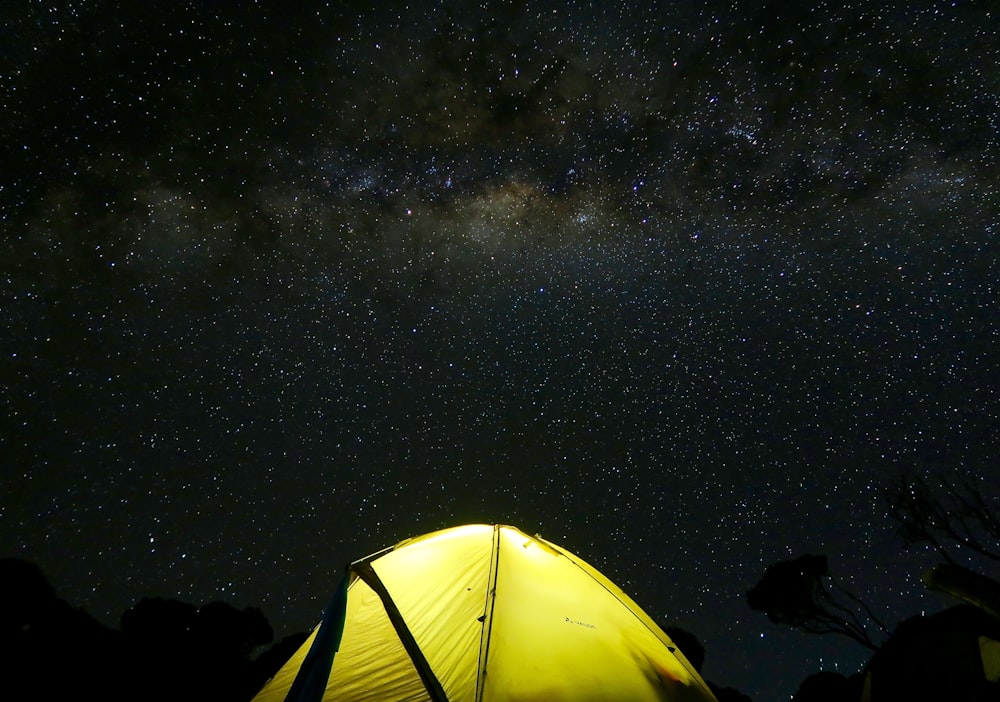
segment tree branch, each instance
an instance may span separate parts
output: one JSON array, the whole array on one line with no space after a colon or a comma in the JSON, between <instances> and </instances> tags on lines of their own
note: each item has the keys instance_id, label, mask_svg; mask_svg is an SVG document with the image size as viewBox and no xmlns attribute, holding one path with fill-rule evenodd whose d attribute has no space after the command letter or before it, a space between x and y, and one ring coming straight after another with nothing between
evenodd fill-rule
<instances>
[{"instance_id":1,"label":"tree branch","mask_svg":"<svg viewBox=\"0 0 1000 702\"><path fill-rule=\"evenodd\" d=\"M883 492L891 514L900 526L899 532L906 544L929 543L948 564L958 565L950 549L957 547L964 548L992 560L1000 561L1000 518L987 502L975 482L968 476L953 479L939 478L936 486L931 486L925 478L912 474L901 474L896 485Z\"/></svg>"}]
</instances>

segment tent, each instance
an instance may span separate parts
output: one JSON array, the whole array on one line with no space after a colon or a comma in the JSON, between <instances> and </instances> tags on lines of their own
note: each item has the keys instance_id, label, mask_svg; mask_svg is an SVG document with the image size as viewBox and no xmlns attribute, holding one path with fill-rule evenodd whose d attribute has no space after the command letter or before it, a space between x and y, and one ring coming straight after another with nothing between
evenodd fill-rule
<instances>
[{"instance_id":1,"label":"tent","mask_svg":"<svg viewBox=\"0 0 1000 702\"><path fill-rule=\"evenodd\" d=\"M711 702L716 698L668 636L621 590L587 563L548 541L504 525L466 525L413 538L351 564L336 596L311 636L255 697L255 702L303 701L396 702L634 701Z\"/></svg>"}]
</instances>

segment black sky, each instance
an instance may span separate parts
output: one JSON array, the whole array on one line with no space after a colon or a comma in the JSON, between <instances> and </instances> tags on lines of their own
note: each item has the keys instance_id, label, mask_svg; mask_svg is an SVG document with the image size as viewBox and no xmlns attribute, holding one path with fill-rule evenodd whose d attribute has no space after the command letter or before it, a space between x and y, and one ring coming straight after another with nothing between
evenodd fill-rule
<instances>
[{"instance_id":1,"label":"black sky","mask_svg":"<svg viewBox=\"0 0 1000 702\"><path fill-rule=\"evenodd\" d=\"M400 3L368 11L315 2L19 3L5 6L0 78L0 303L0 547L39 564L64 598L110 623L144 595L260 606L280 635L312 626L347 562L409 536L464 522L504 522L559 543L605 571L658 620L691 629L707 647L706 677L762 700L787 698L806 675L823 668L855 672L867 654L853 644L781 630L747 608L744 595L771 562L808 552L828 554L836 574L891 622L944 605L918 582L933 555L903 549L878 493L902 471L979 476L987 495L998 495L998 227L1000 223L1000 36L988 2L843 3Z\"/></svg>"}]
</instances>

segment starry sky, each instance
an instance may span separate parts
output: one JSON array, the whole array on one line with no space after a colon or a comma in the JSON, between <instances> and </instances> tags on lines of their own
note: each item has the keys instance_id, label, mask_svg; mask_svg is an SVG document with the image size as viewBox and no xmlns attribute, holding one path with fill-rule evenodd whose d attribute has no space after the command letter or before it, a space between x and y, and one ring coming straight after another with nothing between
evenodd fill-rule
<instances>
[{"instance_id":1,"label":"starry sky","mask_svg":"<svg viewBox=\"0 0 1000 702\"><path fill-rule=\"evenodd\" d=\"M1000 18L990 2L473 2L346 3L209 0L129 5L109 0L15 1L4 6L5 41L0 53L0 544L3 553L38 563L62 597L111 625L139 598L152 596L260 607L280 636L312 627L348 562L409 536L470 521L509 523L563 545L605 572L657 619L695 632L707 650L705 677L761 700L787 699L806 675L824 668L852 674L868 653L846 639L809 636L773 625L745 604L745 593L772 562L806 553L826 553L836 576L890 622L946 604L918 582L934 554L902 545L880 494L903 471L978 476L987 495L999 494L1000 287Z\"/></svg>"}]
</instances>

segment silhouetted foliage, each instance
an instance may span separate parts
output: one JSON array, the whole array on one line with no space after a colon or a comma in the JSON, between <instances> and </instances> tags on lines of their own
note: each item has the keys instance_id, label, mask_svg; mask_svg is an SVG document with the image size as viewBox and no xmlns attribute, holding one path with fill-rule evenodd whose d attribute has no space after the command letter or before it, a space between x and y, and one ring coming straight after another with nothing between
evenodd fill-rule
<instances>
[{"instance_id":1,"label":"silhouetted foliage","mask_svg":"<svg viewBox=\"0 0 1000 702\"><path fill-rule=\"evenodd\" d=\"M0 648L4 653L0 658L0 677L4 682L4 701L76 698L81 690L100 690L108 662L116 659L121 650L117 633L106 628L84 612L71 606L57 597L53 589L36 565L17 559L0 559L0 581L3 585L4 596L0 601ZM103 687L108 693L105 699L118 699L113 681Z\"/></svg>"},{"instance_id":2,"label":"silhouetted foliage","mask_svg":"<svg viewBox=\"0 0 1000 702\"><path fill-rule=\"evenodd\" d=\"M870 675L871 698L873 702L904 700L908 702L977 702L1000 699L1000 684L986 681L980 651L979 636L1000 641L1000 623L974 606L960 605L929 616L919 616L904 620L866 666L866 674Z\"/></svg>"},{"instance_id":3,"label":"silhouetted foliage","mask_svg":"<svg viewBox=\"0 0 1000 702\"><path fill-rule=\"evenodd\" d=\"M858 674L848 677L834 671L822 671L811 675L802 682L798 690L792 698L792 702L843 702L847 700L860 700L862 694L864 679L862 675Z\"/></svg>"},{"instance_id":4,"label":"silhouetted foliage","mask_svg":"<svg viewBox=\"0 0 1000 702\"><path fill-rule=\"evenodd\" d=\"M4 584L5 597L0 606L0 632L6 635L8 632L21 630L48 609L56 599L55 592L38 567L31 563L16 559L0 559L0 579Z\"/></svg>"},{"instance_id":5,"label":"silhouetted foliage","mask_svg":"<svg viewBox=\"0 0 1000 702\"><path fill-rule=\"evenodd\" d=\"M262 653L255 659L255 667L252 677L252 688L255 693L262 688L265 683L278 672L278 671L305 642L308 638L310 632L298 632L285 637Z\"/></svg>"},{"instance_id":6,"label":"silhouetted foliage","mask_svg":"<svg viewBox=\"0 0 1000 702\"><path fill-rule=\"evenodd\" d=\"M695 636L689 632L679 627L671 626L664 629L665 632L676 645L692 665L696 671L701 672L705 657L705 649Z\"/></svg>"},{"instance_id":7,"label":"silhouetted foliage","mask_svg":"<svg viewBox=\"0 0 1000 702\"><path fill-rule=\"evenodd\" d=\"M969 476L939 476L933 481L913 473L902 473L895 485L883 492L892 515L899 525L899 533L907 545L926 543L932 546L944 561L923 574L923 582L931 589L946 593L972 604L1000 620L1000 581L970 570L957 562L974 556L1000 562L1000 505L984 496L976 482Z\"/></svg>"},{"instance_id":8,"label":"silhouetted foliage","mask_svg":"<svg viewBox=\"0 0 1000 702\"><path fill-rule=\"evenodd\" d=\"M121 616L121 631L112 630L57 597L54 589L36 565L17 559L0 559L0 578L5 596L0 601L0 672L4 684L3 702L99 698L102 702L135 701L247 702L306 639L307 633L292 635L254 659L252 653L273 639L273 631L263 614L256 608L237 609L219 601L200 606L158 598L143 599Z\"/></svg>"},{"instance_id":9,"label":"silhouetted foliage","mask_svg":"<svg viewBox=\"0 0 1000 702\"><path fill-rule=\"evenodd\" d=\"M710 682L706 682L719 702L752 702L751 698L737 690L730 687L719 687Z\"/></svg>"},{"instance_id":10,"label":"silhouetted foliage","mask_svg":"<svg viewBox=\"0 0 1000 702\"><path fill-rule=\"evenodd\" d=\"M897 483L883 493L892 516L899 523L899 532L907 546L922 543L930 544L948 564L958 565L954 553L960 550L977 554L991 560L1000 561L1000 514L996 505L989 502L973 479L967 476L938 477L933 482L914 473L902 473Z\"/></svg>"},{"instance_id":11,"label":"silhouetted foliage","mask_svg":"<svg viewBox=\"0 0 1000 702\"><path fill-rule=\"evenodd\" d=\"M747 592L747 602L752 609L765 613L772 622L789 625L811 633L834 633L846 636L872 650L878 646L869 634L864 620L853 607L861 610L876 627L887 633L886 628L862 601L842 587L832 584L841 598L846 598L852 605L843 604L827 587L824 581L829 575L826 555L805 555L798 558L777 563L768 567L761 581Z\"/></svg>"},{"instance_id":12,"label":"silhouetted foliage","mask_svg":"<svg viewBox=\"0 0 1000 702\"><path fill-rule=\"evenodd\" d=\"M705 649L695 635L680 627L674 626L664 626L663 629L684 656L696 671L701 673L705 658ZM753 702L750 698L732 687L719 687L709 680L704 681L716 697L719 702Z\"/></svg>"},{"instance_id":13,"label":"silhouetted foliage","mask_svg":"<svg viewBox=\"0 0 1000 702\"><path fill-rule=\"evenodd\" d=\"M995 561L1000 560L1000 513L996 500L985 497L972 477L952 476L929 479L913 473L905 473L883 494L905 544L930 544L944 561L923 574L923 581L929 588L952 595L969 603L928 617L915 617L901 623L884 644L878 646L869 633L870 624L887 633L886 628L859 598L833 583L828 587L829 570L826 557L809 555L771 565L760 582L746 594L751 608L766 613L769 619L813 633L840 633L875 651L864 674L847 677L835 672L818 672L802 682L794 702L821 702L859 698L866 686L873 702L903 700L965 701L1000 700L1000 685L986 679L979 639L1000 641L1000 582L958 565L961 558L980 557Z\"/></svg>"},{"instance_id":14,"label":"silhouetted foliage","mask_svg":"<svg viewBox=\"0 0 1000 702\"><path fill-rule=\"evenodd\" d=\"M189 634L198 608L192 604L160 598L148 598L140 601L121 616L121 632L136 644L146 645L160 649L173 649L184 647L188 642Z\"/></svg>"},{"instance_id":15,"label":"silhouetted foliage","mask_svg":"<svg viewBox=\"0 0 1000 702\"><path fill-rule=\"evenodd\" d=\"M154 679L157 674L169 673L153 692L145 693L148 699L176 700L196 698L238 702L250 698L256 690L255 685L260 676L255 674L255 664L249 657L251 652L273 639L273 633L266 619L257 608L248 608L241 611L226 603L214 602L200 607L172 600L151 598L142 600L124 614L121 619L122 632L130 650L142 651L143 655L134 658L132 667L135 693L140 694L144 680Z\"/></svg>"},{"instance_id":16,"label":"silhouetted foliage","mask_svg":"<svg viewBox=\"0 0 1000 702\"><path fill-rule=\"evenodd\" d=\"M198 609L192 628L192 637L207 651L214 651L218 654L240 657L247 657L256 649L271 642L273 638L272 628L263 614L258 608L249 607L243 610L238 610L227 603L214 602L205 605Z\"/></svg>"}]
</instances>

